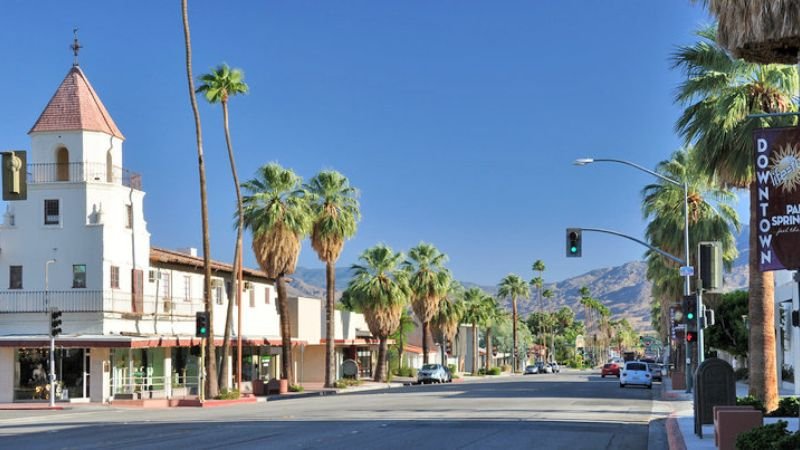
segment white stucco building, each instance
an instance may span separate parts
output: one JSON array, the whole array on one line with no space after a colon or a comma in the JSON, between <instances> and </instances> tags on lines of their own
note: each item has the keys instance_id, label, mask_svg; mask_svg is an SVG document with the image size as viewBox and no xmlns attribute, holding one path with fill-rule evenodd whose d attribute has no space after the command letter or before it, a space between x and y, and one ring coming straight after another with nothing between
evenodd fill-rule
<instances>
[{"instance_id":1,"label":"white stucco building","mask_svg":"<svg viewBox=\"0 0 800 450\"><path fill-rule=\"evenodd\" d=\"M32 147L27 152L27 199L10 201L0 223L0 402L43 400L48 393L50 309L62 311L62 332L56 339L56 396L58 400L103 402L122 399L176 398L197 394L199 338L195 337L196 312L204 311L203 260L194 249L174 250L152 247L143 208L142 177L122 167L124 137L78 65L72 67L29 132ZM278 376L281 339L274 281L258 270L244 269L242 292L242 391L252 390L254 380L266 381ZM321 382L324 378L324 307L319 299L296 297L289 300L296 379L289 382ZM364 376L370 375L376 341L371 338L362 314L336 311L337 373L343 359L358 359ZM232 265L212 261L212 302L219 369L229 295L233 296ZM236 378L236 345L232 348L230 370L222 377L229 383ZM240 327L235 323L239 312L234 306L233 343Z\"/></svg>"}]
</instances>

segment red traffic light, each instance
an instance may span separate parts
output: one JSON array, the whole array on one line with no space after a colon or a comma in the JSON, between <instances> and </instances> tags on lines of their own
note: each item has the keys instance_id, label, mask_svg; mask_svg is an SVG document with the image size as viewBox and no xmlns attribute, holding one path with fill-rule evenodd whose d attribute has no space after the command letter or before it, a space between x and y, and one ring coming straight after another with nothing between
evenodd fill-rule
<instances>
[{"instance_id":1,"label":"red traffic light","mask_svg":"<svg viewBox=\"0 0 800 450\"><path fill-rule=\"evenodd\" d=\"M698 338L697 333L698 332L690 331L686 333L686 341L689 342L696 342Z\"/></svg>"}]
</instances>

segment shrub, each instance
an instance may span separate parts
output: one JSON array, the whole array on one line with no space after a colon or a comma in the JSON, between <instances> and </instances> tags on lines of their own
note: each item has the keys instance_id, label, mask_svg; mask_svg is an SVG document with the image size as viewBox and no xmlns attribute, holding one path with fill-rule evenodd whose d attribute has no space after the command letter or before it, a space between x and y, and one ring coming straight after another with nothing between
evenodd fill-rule
<instances>
[{"instance_id":1,"label":"shrub","mask_svg":"<svg viewBox=\"0 0 800 450\"><path fill-rule=\"evenodd\" d=\"M766 412L764 405L762 401L752 396L748 396L744 397L738 397L736 402L737 406L751 406L758 410L762 411L762 413Z\"/></svg>"},{"instance_id":2,"label":"shrub","mask_svg":"<svg viewBox=\"0 0 800 450\"><path fill-rule=\"evenodd\" d=\"M799 412L800 404L800 400L798 400L798 397L785 397L780 400L778 408L770 413L769 416L774 417L797 417Z\"/></svg>"},{"instance_id":3,"label":"shrub","mask_svg":"<svg viewBox=\"0 0 800 450\"><path fill-rule=\"evenodd\" d=\"M416 378L417 374L417 369L409 367L403 367L399 369L392 369L391 374L395 376L406 377L411 377Z\"/></svg>"},{"instance_id":4,"label":"shrub","mask_svg":"<svg viewBox=\"0 0 800 450\"><path fill-rule=\"evenodd\" d=\"M761 450L781 448L776 445L785 438L790 437L787 427L787 422L780 421L774 424L770 424L755 428L739 435L736 440L736 450Z\"/></svg>"},{"instance_id":5,"label":"shrub","mask_svg":"<svg viewBox=\"0 0 800 450\"><path fill-rule=\"evenodd\" d=\"M457 370L455 364L449 364L447 366L450 372L453 376L454 377L456 377Z\"/></svg>"},{"instance_id":6,"label":"shrub","mask_svg":"<svg viewBox=\"0 0 800 450\"><path fill-rule=\"evenodd\" d=\"M240 392L235 389L227 389L223 388L219 393L219 395L215 398L222 400L234 400L240 398Z\"/></svg>"},{"instance_id":7,"label":"shrub","mask_svg":"<svg viewBox=\"0 0 800 450\"><path fill-rule=\"evenodd\" d=\"M485 368L481 368L477 370L477 375L486 375L486 371Z\"/></svg>"},{"instance_id":8,"label":"shrub","mask_svg":"<svg viewBox=\"0 0 800 450\"><path fill-rule=\"evenodd\" d=\"M500 375L501 373L501 369L498 367L491 367L487 373L489 375Z\"/></svg>"},{"instance_id":9,"label":"shrub","mask_svg":"<svg viewBox=\"0 0 800 450\"><path fill-rule=\"evenodd\" d=\"M511 365L505 364L504 363L501 367L502 372L509 372L512 370Z\"/></svg>"},{"instance_id":10,"label":"shrub","mask_svg":"<svg viewBox=\"0 0 800 450\"><path fill-rule=\"evenodd\" d=\"M345 378L343 379L337 380L335 383L335 387L341 389L342 389L353 386L358 386L362 384L362 380L350 378Z\"/></svg>"},{"instance_id":11,"label":"shrub","mask_svg":"<svg viewBox=\"0 0 800 450\"><path fill-rule=\"evenodd\" d=\"M291 392L303 392L304 390L304 389L301 385L297 385L293 384L288 387L288 390Z\"/></svg>"}]
</instances>

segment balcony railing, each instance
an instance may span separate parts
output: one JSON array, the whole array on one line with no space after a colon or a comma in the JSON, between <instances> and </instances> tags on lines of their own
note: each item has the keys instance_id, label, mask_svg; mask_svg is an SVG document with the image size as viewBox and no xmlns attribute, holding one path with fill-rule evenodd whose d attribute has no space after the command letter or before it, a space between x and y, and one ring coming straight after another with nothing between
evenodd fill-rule
<instances>
[{"instance_id":1,"label":"balcony railing","mask_svg":"<svg viewBox=\"0 0 800 450\"><path fill-rule=\"evenodd\" d=\"M196 312L205 310L203 299L168 299L152 296L143 296L141 302L134 302L131 294L115 290L81 290L51 291L22 291L10 290L0 292L0 313L30 313L47 312L49 307L56 308L64 312L95 312L133 314L150 314L194 317Z\"/></svg>"},{"instance_id":2,"label":"balcony railing","mask_svg":"<svg viewBox=\"0 0 800 450\"><path fill-rule=\"evenodd\" d=\"M133 189L142 190L142 180L141 175L118 166L110 166L100 163L76 162L74 163L60 163L28 164L28 184L37 184L71 182L85 182L119 184Z\"/></svg>"}]
</instances>

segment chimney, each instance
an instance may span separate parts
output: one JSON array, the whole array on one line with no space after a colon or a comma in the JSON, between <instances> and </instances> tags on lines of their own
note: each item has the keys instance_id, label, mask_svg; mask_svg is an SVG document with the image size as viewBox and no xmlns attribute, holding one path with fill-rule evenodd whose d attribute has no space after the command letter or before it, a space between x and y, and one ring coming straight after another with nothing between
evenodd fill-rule
<instances>
[{"instance_id":1,"label":"chimney","mask_svg":"<svg viewBox=\"0 0 800 450\"><path fill-rule=\"evenodd\" d=\"M179 248L175 251L186 254L193 257L197 257L198 256L198 252L197 248L192 247L189 247L185 248Z\"/></svg>"}]
</instances>

